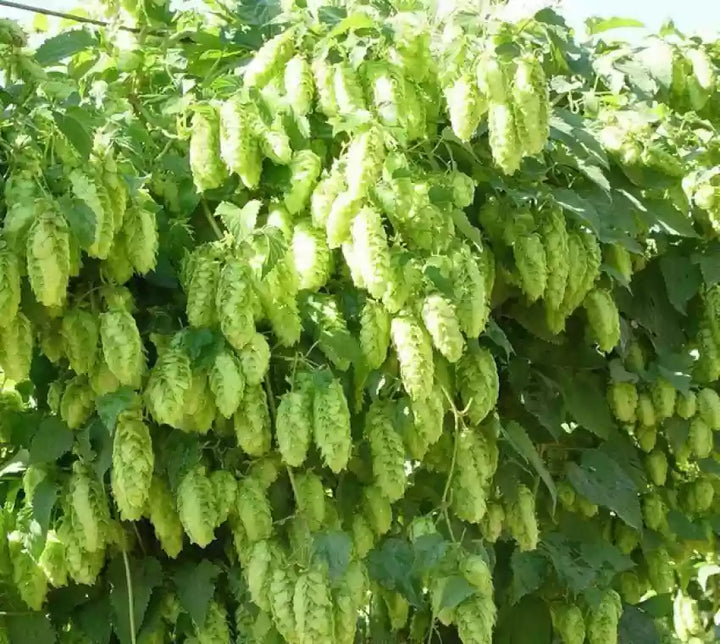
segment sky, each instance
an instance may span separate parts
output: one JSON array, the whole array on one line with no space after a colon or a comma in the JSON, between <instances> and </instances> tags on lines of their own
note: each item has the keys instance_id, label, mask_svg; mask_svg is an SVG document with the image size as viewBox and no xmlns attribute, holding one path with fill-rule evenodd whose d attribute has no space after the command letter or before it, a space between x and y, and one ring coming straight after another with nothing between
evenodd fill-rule
<instances>
[{"instance_id":1,"label":"sky","mask_svg":"<svg viewBox=\"0 0 720 644\"><path fill-rule=\"evenodd\" d=\"M650 31L654 31L668 18L672 18L680 30L690 33L699 32L703 33L720 31L720 2L715 0L561 0L562 12L572 25L579 28L587 17L594 16L611 17L616 16L634 18L644 22ZM77 0L20 0L24 4L62 11L70 12L73 8L83 3ZM30 13L0 6L0 16L16 18L26 23L32 19Z\"/></svg>"}]
</instances>

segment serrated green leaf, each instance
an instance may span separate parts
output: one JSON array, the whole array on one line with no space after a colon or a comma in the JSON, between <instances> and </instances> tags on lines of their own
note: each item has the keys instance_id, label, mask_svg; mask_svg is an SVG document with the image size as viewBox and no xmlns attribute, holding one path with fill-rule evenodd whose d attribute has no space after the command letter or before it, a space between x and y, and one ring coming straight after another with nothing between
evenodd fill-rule
<instances>
[{"instance_id":1,"label":"serrated green leaf","mask_svg":"<svg viewBox=\"0 0 720 644\"><path fill-rule=\"evenodd\" d=\"M585 20L586 28L589 34L594 35L613 29L624 28L645 28L644 23L638 20L630 18L615 17L607 18L592 17Z\"/></svg>"},{"instance_id":2,"label":"serrated green leaf","mask_svg":"<svg viewBox=\"0 0 720 644\"><path fill-rule=\"evenodd\" d=\"M255 228L259 212L263 204L258 200L251 200L241 208L231 203L223 201L217 207L213 216L220 218L228 231L229 231L236 243L240 243L249 237Z\"/></svg>"},{"instance_id":3,"label":"serrated green leaf","mask_svg":"<svg viewBox=\"0 0 720 644\"><path fill-rule=\"evenodd\" d=\"M44 41L35 52L35 59L41 66L48 66L56 63L79 52L97 45L97 40L89 31L82 29L76 29L59 34Z\"/></svg>"},{"instance_id":4,"label":"serrated green leaf","mask_svg":"<svg viewBox=\"0 0 720 644\"><path fill-rule=\"evenodd\" d=\"M77 620L83 632L90 640L94 644L108 644L112 633L112 613L109 594L90 601L81 606L77 612Z\"/></svg>"},{"instance_id":5,"label":"serrated green leaf","mask_svg":"<svg viewBox=\"0 0 720 644\"><path fill-rule=\"evenodd\" d=\"M50 621L46 615L40 612L11 614L5 617L10 644L54 644L57 640L55 631Z\"/></svg>"},{"instance_id":6,"label":"serrated green leaf","mask_svg":"<svg viewBox=\"0 0 720 644\"><path fill-rule=\"evenodd\" d=\"M496 345L504 351L506 359L510 359L511 355L515 353L513 347L503 329L496 323L494 319L490 318L484 331L484 334Z\"/></svg>"},{"instance_id":7,"label":"serrated green leaf","mask_svg":"<svg viewBox=\"0 0 720 644\"><path fill-rule=\"evenodd\" d=\"M625 605L620 620L618 632L618 642L621 644L661 644L661 640L654 622L652 616L647 613L637 606Z\"/></svg>"},{"instance_id":8,"label":"serrated green leaf","mask_svg":"<svg viewBox=\"0 0 720 644\"><path fill-rule=\"evenodd\" d=\"M113 625L115 633L122 644L132 644L142 623L152 590L162 584L163 578L161 566L157 559L149 556L139 559L129 556L127 558L128 569L127 573L123 556L116 556L110 563L108 567L108 578L110 585L110 601L114 616ZM132 636L129 615L129 594L126 574L131 578L135 632Z\"/></svg>"},{"instance_id":9,"label":"serrated green leaf","mask_svg":"<svg viewBox=\"0 0 720 644\"><path fill-rule=\"evenodd\" d=\"M37 430L32 439L29 450L29 460L30 464L46 463L55 461L71 449L73 441L73 432L57 417L51 416L42 420Z\"/></svg>"},{"instance_id":10,"label":"serrated green leaf","mask_svg":"<svg viewBox=\"0 0 720 644\"><path fill-rule=\"evenodd\" d=\"M220 572L220 568L208 560L203 560L196 564L190 561L183 562L173 575L173 580L179 602L197 625L202 625L205 620L208 608L215 591L216 580Z\"/></svg>"},{"instance_id":11,"label":"serrated green leaf","mask_svg":"<svg viewBox=\"0 0 720 644\"><path fill-rule=\"evenodd\" d=\"M466 579L460 575L453 575L446 578L440 603L437 610L449 609L453 609L463 601L474 594L477 590L468 583Z\"/></svg>"},{"instance_id":12,"label":"serrated green leaf","mask_svg":"<svg viewBox=\"0 0 720 644\"><path fill-rule=\"evenodd\" d=\"M636 485L623 469L609 456L598 450L586 450L582 456L580 464L570 463L567 468L567 477L577 491L594 504L603 506L613 510L624 522L638 530L642 530L642 518Z\"/></svg>"},{"instance_id":13,"label":"serrated green leaf","mask_svg":"<svg viewBox=\"0 0 720 644\"><path fill-rule=\"evenodd\" d=\"M373 550L369 553L367 558L368 572L371 578L390 590L395 590L402 594L412 605L417 606L421 605L422 601L420 580L412 575L414 557L411 546L407 540L396 538L389 538L382 543L380 547Z\"/></svg>"},{"instance_id":14,"label":"serrated green leaf","mask_svg":"<svg viewBox=\"0 0 720 644\"><path fill-rule=\"evenodd\" d=\"M43 533L47 531L51 515L53 509L61 487L54 481L44 478L37 486L33 494L32 506L33 516L39 525Z\"/></svg>"},{"instance_id":15,"label":"serrated green leaf","mask_svg":"<svg viewBox=\"0 0 720 644\"><path fill-rule=\"evenodd\" d=\"M614 428L614 424L605 395L605 384L602 379L588 372L582 372L571 375L564 373L560 373L561 390L567 411L580 426L603 439L607 438Z\"/></svg>"},{"instance_id":16,"label":"serrated green leaf","mask_svg":"<svg viewBox=\"0 0 720 644\"><path fill-rule=\"evenodd\" d=\"M83 159L88 159L92 149L92 139L90 134L81 122L74 117L66 113L54 112L53 116L57 126L79 153Z\"/></svg>"},{"instance_id":17,"label":"serrated green leaf","mask_svg":"<svg viewBox=\"0 0 720 644\"><path fill-rule=\"evenodd\" d=\"M690 258L674 254L666 254L660 260L660 266L670 302L681 314L685 315L688 302L697 294L702 284L702 274L698 266L692 263Z\"/></svg>"},{"instance_id":18,"label":"serrated green leaf","mask_svg":"<svg viewBox=\"0 0 720 644\"><path fill-rule=\"evenodd\" d=\"M548 564L546 559L540 552L523 552L517 549L513 551L510 563L512 574L512 582L510 591L511 599L511 603L515 604L527 595L532 593L538 589L546 579L548 572Z\"/></svg>"},{"instance_id":19,"label":"serrated green leaf","mask_svg":"<svg viewBox=\"0 0 720 644\"><path fill-rule=\"evenodd\" d=\"M98 415L108 430L114 431L118 416L122 413L130 409L137 403L138 399L137 394L129 387L121 387L120 389L97 398L95 404Z\"/></svg>"},{"instance_id":20,"label":"serrated green leaf","mask_svg":"<svg viewBox=\"0 0 720 644\"><path fill-rule=\"evenodd\" d=\"M512 421L503 426L501 424L501 430L503 435L518 454L529 464L533 467L548 488L554 505L556 501L556 487L553 480L524 428L518 422Z\"/></svg>"},{"instance_id":21,"label":"serrated green leaf","mask_svg":"<svg viewBox=\"0 0 720 644\"><path fill-rule=\"evenodd\" d=\"M64 216L68 223L70 229L77 239L82 248L88 248L94 241L95 237L96 221L95 214L84 201L65 195L58 200L60 211Z\"/></svg>"},{"instance_id":22,"label":"serrated green leaf","mask_svg":"<svg viewBox=\"0 0 720 644\"><path fill-rule=\"evenodd\" d=\"M314 538L314 551L317 556L328 565L329 574L331 583L342 577L349 563L352 545L352 541L349 535L342 531L333 531L316 534Z\"/></svg>"}]
</instances>

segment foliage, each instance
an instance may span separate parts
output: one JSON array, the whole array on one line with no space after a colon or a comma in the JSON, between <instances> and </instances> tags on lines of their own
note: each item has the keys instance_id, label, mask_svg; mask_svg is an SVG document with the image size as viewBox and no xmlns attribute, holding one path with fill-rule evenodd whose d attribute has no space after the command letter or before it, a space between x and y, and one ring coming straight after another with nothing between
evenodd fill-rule
<instances>
[{"instance_id":1,"label":"foliage","mask_svg":"<svg viewBox=\"0 0 720 644\"><path fill-rule=\"evenodd\" d=\"M502 7L416 1L206 2L204 10L171 10L165 1L106 3L109 27L67 27L32 50L14 22L0 21L2 207L0 225L0 641L110 643L333 642L598 643L712 642L718 639L720 503L720 180L718 48L665 26L659 35L632 44L606 39L605 32L633 20L592 20L590 41L578 43L560 16L547 8L518 22L504 20Z\"/></svg>"}]
</instances>

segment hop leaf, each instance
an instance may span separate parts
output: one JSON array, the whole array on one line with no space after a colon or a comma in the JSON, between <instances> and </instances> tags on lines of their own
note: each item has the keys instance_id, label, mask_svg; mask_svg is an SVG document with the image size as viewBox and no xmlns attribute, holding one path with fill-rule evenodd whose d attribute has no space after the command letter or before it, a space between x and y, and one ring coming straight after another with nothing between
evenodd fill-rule
<instances>
[{"instance_id":1,"label":"hop leaf","mask_svg":"<svg viewBox=\"0 0 720 644\"><path fill-rule=\"evenodd\" d=\"M204 192L221 186L227 177L227 173L220 156L220 117L216 108L210 105L205 105L193 113L189 151L189 161L194 183L198 192Z\"/></svg>"},{"instance_id":2,"label":"hop leaf","mask_svg":"<svg viewBox=\"0 0 720 644\"><path fill-rule=\"evenodd\" d=\"M66 222L55 209L54 205L50 202L42 204L43 212L38 215L29 230L27 241L27 263L28 275L33 292L40 303L48 307L61 306L65 301L70 269L70 238Z\"/></svg>"},{"instance_id":3,"label":"hop leaf","mask_svg":"<svg viewBox=\"0 0 720 644\"><path fill-rule=\"evenodd\" d=\"M341 383L333 378L322 386L316 389L313 396L313 430L315 442L326 464L333 472L337 473L346 468L352 445L349 407Z\"/></svg>"},{"instance_id":4,"label":"hop leaf","mask_svg":"<svg viewBox=\"0 0 720 644\"><path fill-rule=\"evenodd\" d=\"M179 518L184 529L191 541L202 547L206 547L214 538L214 530L217 524L217 506L214 489L210 479L206 476L204 468L198 466L188 471L179 483L177 490L177 508Z\"/></svg>"},{"instance_id":5,"label":"hop leaf","mask_svg":"<svg viewBox=\"0 0 720 644\"><path fill-rule=\"evenodd\" d=\"M268 452L271 446L270 419L265 391L261 385L252 386L247 384L240 407L234 414L233 421L235 434L239 445L248 455L255 457L261 456Z\"/></svg>"},{"instance_id":6,"label":"hop leaf","mask_svg":"<svg viewBox=\"0 0 720 644\"><path fill-rule=\"evenodd\" d=\"M101 314L100 319L100 334L105 362L112 373L122 385L138 387L145 368L145 360L142 342L135 320L129 312L122 310L114 310Z\"/></svg>"},{"instance_id":7,"label":"hop leaf","mask_svg":"<svg viewBox=\"0 0 720 644\"><path fill-rule=\"evenodd\" d=\"M153 526L156 535L164 552L171 558L176 558L182 549L183 534L183 527L176 507L175 500L172 496L165 481L157 476L153 476L148 489L147 500L148 517Z\"/></svg>"},{"instance_id":8,"label":"hop leaf","mask_svg":"<svg viewBox=\"0 0 720 644\"><path fill-rule=\"evenodd\" d=\"M154 457L149 429L139 416L132 412L124 412L118 416L113 442L111 480L113 493L123 520L138 521L144 512L154 468Z\"/></svg>"},{"instance_id":9,"label":"hop leaf","mask_svg":"<svg viewBox=\"0 0 720 644\"><path fill-rule=\"evenodd\" d=\"M313 429L313 398L312 391L307 387L302 387L284 394L277 408L276 423L276 437L279 451L284 462L291 467L299 467L305 461Z\"/></svg>"}]
</instances>

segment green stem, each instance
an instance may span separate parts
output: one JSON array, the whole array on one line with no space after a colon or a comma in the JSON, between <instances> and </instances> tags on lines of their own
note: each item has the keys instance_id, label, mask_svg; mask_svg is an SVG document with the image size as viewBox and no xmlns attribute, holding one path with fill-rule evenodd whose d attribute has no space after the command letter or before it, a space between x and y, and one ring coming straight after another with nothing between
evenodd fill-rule
<instances>
[{"instance_id":1,"label":"green stem","mask_svg":"<svg viewBox=\"0 0 720 644\"><path fill-rule=\"evenodd\" d=\"M206 201L202 198L201 203L204 215L214 233L218 239L223 239L223 234L221 230L218 226L208 206Z\"/></svg>"},{"instance_id":2,"label":"green stem","mask_svg":"<svg viewBox=\"0 0 720 644\"><path fill-rule=\"evenodd\" d=\"M125 548L123 548L122 553L125 570L126 580L128 591L128 610L130 633L131 644L136 644L136 634L134 612L134 604L132 584L129 562Z\"/></svg>"}]
</instances>

